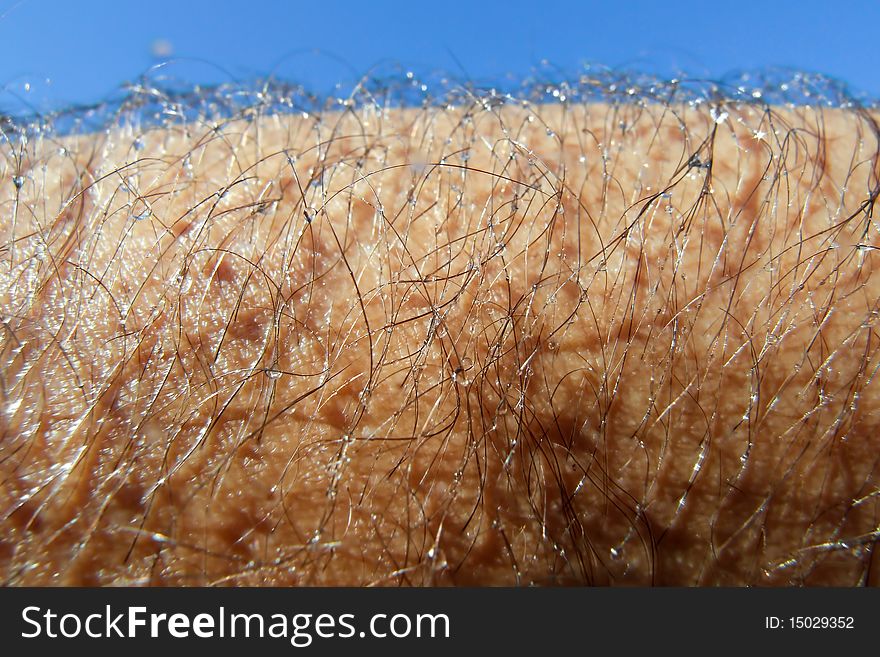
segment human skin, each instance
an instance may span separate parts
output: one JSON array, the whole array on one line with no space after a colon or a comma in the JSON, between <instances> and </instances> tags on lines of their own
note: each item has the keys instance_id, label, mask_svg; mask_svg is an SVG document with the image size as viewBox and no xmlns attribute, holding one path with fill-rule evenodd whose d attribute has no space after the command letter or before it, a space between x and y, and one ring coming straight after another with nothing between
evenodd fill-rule
<instances>
[{"instance_id":1,"label":"human skin","mask_svg":"<svg viewBox=\"0 0 880 657\"><path fill-rule=\"evenodd\" d=\"M0 284L3 413L0 417L0 572L7 585L561 585L565 584L752 585L877 584L879 430L877 227L872 214L880 173L877 115L862 110L734 104L475 104L386 111L372 106L313 115L251 113L228 120L143 128L123 124L99 134L11 141L2 170Z\"/></svg>"}]
</instances>

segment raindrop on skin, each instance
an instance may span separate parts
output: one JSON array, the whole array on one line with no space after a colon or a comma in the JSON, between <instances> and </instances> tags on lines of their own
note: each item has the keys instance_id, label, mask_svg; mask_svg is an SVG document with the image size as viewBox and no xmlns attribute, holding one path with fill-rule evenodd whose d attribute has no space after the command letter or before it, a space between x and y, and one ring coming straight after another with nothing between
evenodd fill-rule
<instances>
[{"instance_id":1,"label":"raindrop on skin","mask_svg":"<svg viewBox=\"0 0 880 657\"><path fill-rule=\"evenodd\" d=\"M14 185L17 190L21 189L24 183L24 178L21 176L13 176L12 180Z\"/></svg>"}]
</instances>

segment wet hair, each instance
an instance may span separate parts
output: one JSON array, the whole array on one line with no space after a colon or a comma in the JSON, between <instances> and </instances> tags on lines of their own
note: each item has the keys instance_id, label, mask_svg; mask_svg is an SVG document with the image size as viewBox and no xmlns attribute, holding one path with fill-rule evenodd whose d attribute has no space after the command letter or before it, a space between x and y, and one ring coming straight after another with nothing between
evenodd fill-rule
<instances>
[{"instance_id":1,"label":"wet hair","mask_svg":"<svg viewBox=\"0 0 880 657\"><path fill-rule=\"evenodd\" d=\"M368 74L345 94L319 96L279 79L196 88L146 77L111 102L2 120L0 279L3 437L0 447L0 569L6 583L242 584L642 584L869 583L877 530L876 331L880 279L871 272L878 243L873 211L880 186L880 143L876 109L830 78L786 70L739 74L719 82L655 77L593 68L571 77L544 70L519 84L481 87L444 75Z\"/></svg>"}]
</instances>

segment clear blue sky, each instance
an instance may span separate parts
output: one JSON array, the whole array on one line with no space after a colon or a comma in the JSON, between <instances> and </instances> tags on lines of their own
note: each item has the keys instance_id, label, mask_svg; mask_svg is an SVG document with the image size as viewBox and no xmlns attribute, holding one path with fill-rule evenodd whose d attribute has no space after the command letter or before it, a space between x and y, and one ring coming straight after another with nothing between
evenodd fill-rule
<instances>
[{"instance_id":1,"label":"clear blue sky","mask_svg":"<svg viewBox=\"0 0 880 657\"><path fill-rule=\"evenodd\" d=\"M877 49L880 2L835 0L707 0L603 2L546 0L463 2L449 0L392 2L381 0L242 1L166 0L118 1L77 0L0 0L0 111L20 111L22 101L40 109L72 103L99 101L158 62L154 52L171 49L176 62L170 70L179 78L204 83L263 76L273 72L318 91L328 90L334 82L348 82L378 63L393 61L420 72L441 68L479 81L497 79L507 74L522 78L544 58L569 71L587 61L672 75L678 69L715 78L734 69L781 65L830 74L875 97L880 97L880 56Z\"/></svg>"}]
</instances>

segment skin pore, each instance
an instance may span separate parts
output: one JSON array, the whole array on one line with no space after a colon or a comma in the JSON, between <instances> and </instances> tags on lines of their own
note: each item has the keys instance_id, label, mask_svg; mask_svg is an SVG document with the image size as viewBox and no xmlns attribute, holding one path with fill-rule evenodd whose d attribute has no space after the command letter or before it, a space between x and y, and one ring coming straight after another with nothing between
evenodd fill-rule
<instances>
[{"instance_id":1,"label":"skin pore","mask_svg":"<svg viewBox=\"0 0 880 657\"><path fill-rule=\"evenodd\" d=\"M230 118L141 127L123 122L99 133L9 140L0 183L0 359L0 570L5 584L164 585L494 585L498 584L847 585L878 584L880 418L878 229L873 214L880 173L877 115L864 110L743 103L495 103L477 99L457 106L391 109L368 105L313 114L249 111Z\"/></svg>"}]
</instances>

